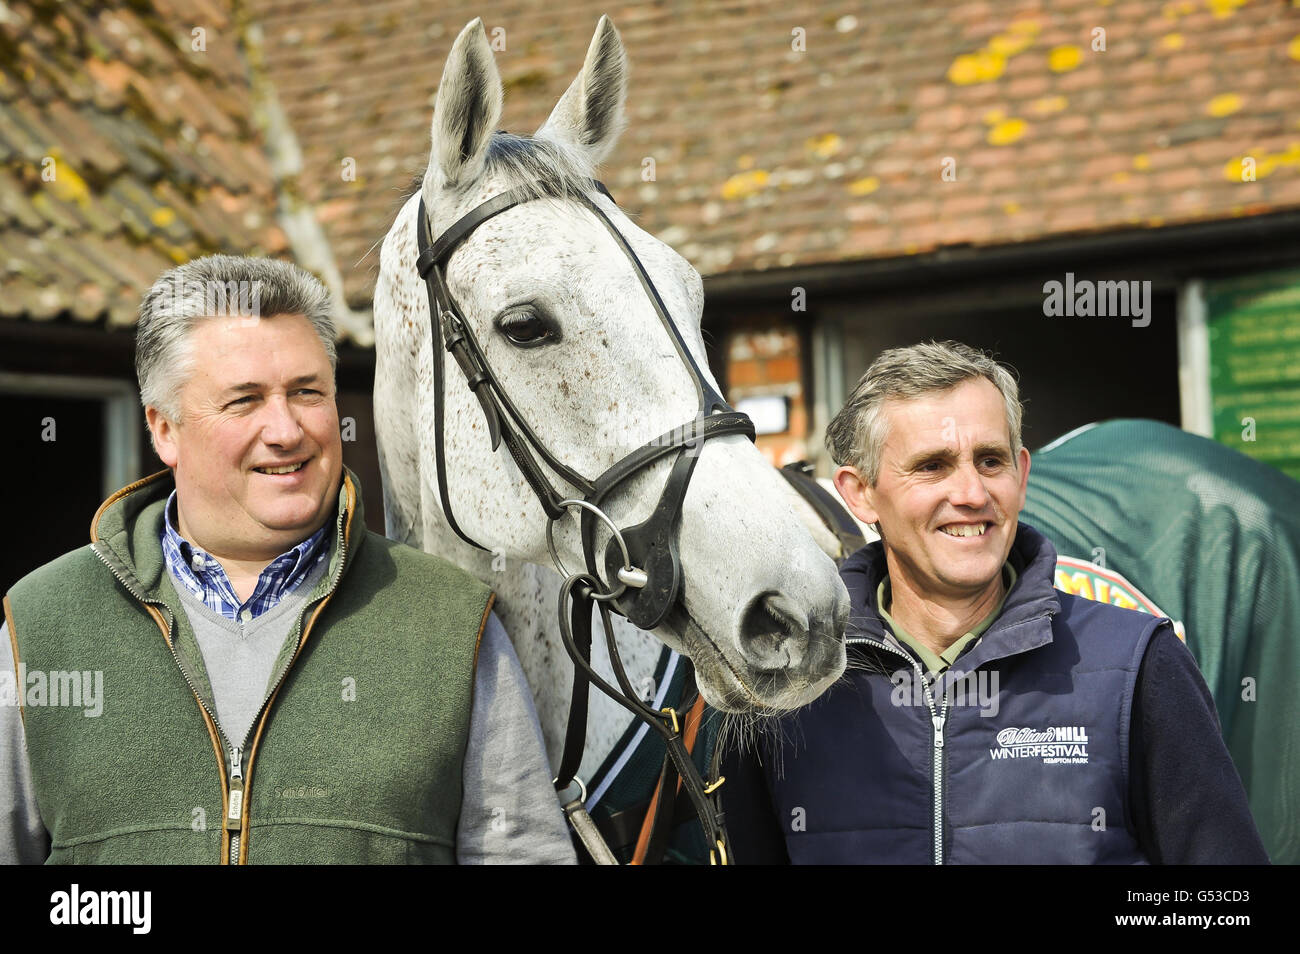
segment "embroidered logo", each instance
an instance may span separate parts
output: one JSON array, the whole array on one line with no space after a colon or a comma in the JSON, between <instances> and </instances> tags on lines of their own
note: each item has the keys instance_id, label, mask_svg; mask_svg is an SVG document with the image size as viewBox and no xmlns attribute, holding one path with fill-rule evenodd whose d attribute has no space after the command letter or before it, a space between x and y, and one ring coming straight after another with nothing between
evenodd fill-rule
<instances>
[{"instance_id":1,"label":"embroidered logo","mask_svg":"<svg viewBox=\"0 0 1300 954\"><path fill-rule=\"evenodd\" d=\"M996 739L998 747L989 750L993 760L1031 758L1041 758L1044 764L1085 764L1089 761L1087 747L1089 740L1085 726L1050 726L1042 730L1026 727L1009 727L998 732Z\"/></svg>"}]
</instances>

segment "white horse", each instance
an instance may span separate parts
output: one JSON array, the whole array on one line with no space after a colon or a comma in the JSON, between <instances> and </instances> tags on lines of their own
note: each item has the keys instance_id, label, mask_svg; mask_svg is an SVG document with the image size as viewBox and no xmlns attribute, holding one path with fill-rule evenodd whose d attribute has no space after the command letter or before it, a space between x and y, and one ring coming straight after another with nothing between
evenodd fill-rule
<instances>
[{"instance_id":1,"label":"white horse","mask_svg":"<svg viewBox=\"0 0 1300 954\"><path fill-rule=\"evenodd\" d=\"M497 132L503 88L481 20L470 22L457 38L447 60L435 103L430 161L418 193L405 202L383 244L374 304L376 351L375 412L388 536L442 556L470 570L497 592L496 607L532 688L552 764L559 762L573 670L558 633L556 607L560 581L546 549L546 514L510 455L492 452L482 411L454 361L432 339L426 287L417 273L417 211L422 194L434 238L479 202L518 186L540 181L561 198L540 198L517 205L476 228L447 262L447 285L504 388L555 457L589 478L697 413L696 386L624 254L591 211L562 197L584 191L608 215L647 269L693 358L712 387L699 326L703 302L700 276L680 255L642 230L589 184L595 167L612 150L623 125L627 64L618 31L602 16L581 72L532 138ZM651 675L664 643L692 660L705 702L727 713L775 712L796 708L815 698L839 677L846 662L842 636L850 604L834 564L792 511L789 487L744 436L727 434L704 443L683 506L678 535L684 582L677 604L651 638L625 623L619 626L620 651L633 684L653 691ZM664 458L640 472L610 498L605 508L620 528L644 521L658 501L672 461ZM593 690L582 777L590 777L628 724L627 713ZM455 536L442 512L435 467L434 360L445 367L445 447L450 501L458 524L491 552L474 549ZM555 524L557 550L566 568L584 566L575 515ZM592 662L611 682L609 662L597 637ZM552 473L559 490L582 496Z\"/></svg>"}]
</instances>

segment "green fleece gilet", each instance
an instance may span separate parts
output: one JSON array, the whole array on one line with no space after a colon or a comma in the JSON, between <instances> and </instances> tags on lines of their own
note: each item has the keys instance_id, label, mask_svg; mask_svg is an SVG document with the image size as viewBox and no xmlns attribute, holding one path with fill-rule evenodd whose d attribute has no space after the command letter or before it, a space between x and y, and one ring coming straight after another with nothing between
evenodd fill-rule
<instances>
[{"instance_id":1,"label":"green fleece gilet","mask_svg":"<svg viewBox=\"0 0 1300 954\"><path fill-rule=\"evenodd\" d=\"M453 863L477 651L492 594L481 582L445 561L365 531L356 477L346 471L340 492L330 564L276 663L272 684L284 675L243 753L243 822L227 825L231 745L219 735L203 660L166 568L159 540L172 475L164 471L120 491L103 504L92 525L92 543L41 567L15 584L4 602L16 658L31 685L34 673L102 672L102 713L88 718L84 706L40 704L30 691L22 713L37 803L52 840L50 863L227 863L231 835L241 835L240 859L258 863Z\"/></svg>"}]
</instances>

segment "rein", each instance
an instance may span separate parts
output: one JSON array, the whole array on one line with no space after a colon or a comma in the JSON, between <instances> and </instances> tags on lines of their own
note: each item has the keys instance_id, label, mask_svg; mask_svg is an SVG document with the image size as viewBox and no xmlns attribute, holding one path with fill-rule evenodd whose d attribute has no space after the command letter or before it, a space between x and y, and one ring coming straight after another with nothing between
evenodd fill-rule
<instances>
[{"instance_id":1,"label":"rein","mask_svg":"<svg viewBox=\"0 0 1300 954\"><path fill-rule=\"evenodd\" d=\"M585 788L576 776L585 738L589 687L593 684L660 735L667 747L655 817L647 843L661 856L671 822L673 795L669 774L679 776L704 829L713 863L726 864L730 853L721 809L715 792L721 783L716 758L711 769L714 781L706 784L690 758L678 712L670 707L658 712L641 702L624 671L611 626L611 608L645 631L659 626L678 602L683 584L677 536L685 495L703 444L714 437L742 434L754 440L754 427L748 416L733 409L703 376L640 259L603 210L585 193L568 196L593 211L628 259L694 383L698 403L695 417L627 454L592 480L557 459L535 434L494 373L449 290L445 273L453 251L483 222L538 195L521 186L488 199L465 214L434 242L423 197L419 202L417 268L428 292L435 379L436 470L442 509L453 531L472 547L487 549L464 532L453 515L447 479L444 442L445 364L436 353L439 340L455 360L484 414L493 452L504 443L547 515L547 547L564 580L558 610L562 639L576 667L568 726L556 787L562 792L576 780L582 795L564 805L565 814L598 863L617 863L584 809ZM601 506L616 489L648 466L676 453L658 503L648 519L634 526L619 528ZM572 573L561 562L553 540L553 525L572 509L577 509L585 570ZM599 610L618 689L597 674L590 664L593 612ZM544 472L543 464L582 494L582 498L562 495ZM603 554L598 554L595 540L598 521L612 533ZM604 185L592 179L591 186L613 201Z\"/></svg>"}]
</instances>

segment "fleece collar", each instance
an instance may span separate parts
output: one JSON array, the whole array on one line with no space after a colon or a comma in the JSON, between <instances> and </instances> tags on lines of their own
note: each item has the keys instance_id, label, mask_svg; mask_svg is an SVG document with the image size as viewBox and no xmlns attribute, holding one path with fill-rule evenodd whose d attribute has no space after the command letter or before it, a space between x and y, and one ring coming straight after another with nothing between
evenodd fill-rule
<instances>
[{"instance_id":1,"label":"fleece collar","mask_svg":"<svg viewBox=\"0 0 1300 954\"><path fill-rule=\"evenodd\" d=\"M1018 575L1015 584L1007 595L1000 615L988 629L975 647L961 657L961 669L969 672L982 663L1033 649L1052 642L1051 617L1060 611L1060 603L1054 583L1057 554L1051 542L1036 530L1021 521L1008 558ZM840 573L851 596L851 611L847 636L862 636L893 642L881 618L876 602L877 587L887 574L887 565L882 541L878 540L857 551L845 561Z\"/></svg>"}]
</instances>

